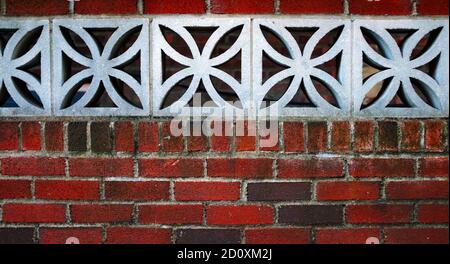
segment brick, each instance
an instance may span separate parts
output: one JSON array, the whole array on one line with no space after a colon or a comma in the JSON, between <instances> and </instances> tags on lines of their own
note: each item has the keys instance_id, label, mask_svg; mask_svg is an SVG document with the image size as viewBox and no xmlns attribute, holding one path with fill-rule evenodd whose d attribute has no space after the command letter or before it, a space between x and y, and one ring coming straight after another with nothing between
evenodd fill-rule
<instances>
[{"instance_id":1,"label":"brick","mask_svg":"<svg viewBox=\"0 0 450 264\"><path fill-rule=\"evenodd\" d=\"M417 3L417 11L419 15L449 15L449 1L447 0L419 0Z\"/></svg>"},{"instance_id":2,"label":"brick","mask_svg":"<svg viewBox=\"0 0 450 264\"><path fill-rule=\"evenodd\" d=\"M19 142L19 132L18 123L14 122L0 122L0 129L1 133L0 142L0 151L11 150L18 150Z\"/></svg>"},{"instance_id":3,"label":"brick","mask_svg":"<svg viewBox=\"0 0 450 264\"><path fill-rule=\"evenodd\" d=\"M58 200L96 200L100 199L100 193L99 195L100 187L99 182L95 181L76 181L54 180L37 180L35 184L35 194L37 199Z\"/></svg>"},{"instance_id":4,"label":"brick","mask_svg":"<svg viewBox=\"0 0 450 264\"><path fill-rule=\"evenodd\" d=\"M32 150L36 151L41 150L41 127L39 122L22 122L21 124L22 146L22 150L27 151L27 150L32 151Z\"/></svg>"},{"instance_id":5,"label":"brick","mask_svg":"<svg viewBox=\"0 0 450 264\"><path fill-rule=\"evenodd\" d=\"M108 200L121 200L148 201L169 200L169 190L170 186L169 182L157 181L148 182L142 181L137 182L135 181L109 181L105 183L105 198Z\"/></svg>"},{"instance_id":6,"label":"brick","mask_svg":"<svg viewBox=\"0 0 450 264\"><path fill-rule=\"evenodd\" d=\"M248 183L247 188L247 200L252 201L288 201L307 200L311 199L311 183L279 182L275 183Z\"/></svg>"},{"instance_id":7,"label":"brick","mask_svg":"<svg viewBox=\"0 0 450 264\"><path fill-rule=\"evenodd\" d=\"M206 12L206 5L205 1L201 0L167 0L163 1L155 0L145 0L144 5L144 13L149 14L201 14Z\"/></svg>"},{"instance_id":8,"label":"brick","mask_svg":"<svg viewBox=\"0 0 450 264\"><path fill-rule=\"evenodd\" d=\"M284 136L284 146L285 152L290 153L300 153L305 151L304 131L304 127L303 123L299 122L284 122L283 124Z\"/></svg>"},{"instance_id":9,"label":"brick","mask_svg":"<svg viewBox=\"0 0 450 264\"><path fill-rule=\"evenodd\" d=\"M334 14L343 13L343 7L344 5L343 0L334 0L320 1L298 0L280 0L280 9L281 13L286 14Z\"/></svg>"},{"instance_id":10,"label":"brick","mask_svg":"<svg viewBox=\"0 0 450 264\"><path fill-rule=\"evenodd\" d=\"M328 137L327 130L327 123L325 122L309 122L307 126L308 130L308 140L307 142L308 152L312 153L316 153L323 152L327 150L327 141Z\"/></svg>"},{"instance_id":11,"label":"brick","mask_svg":"<svg viewBox=\"0 0 450 264\"><path fill-rule=\"evenodd\" d=\"M448 225L449 219L449 205L447 204L421 204L418 208L418 214L417 218L420 223L434 224L447 223Z\"/></svg>"},{"instance_id":12,"label":"brick","mask_svg":"<svg viewBox=\"0 0 450 264\"><path fill-rule=\"evenodd\" d=\"M331 150L334 152L340 152L345 153L350 151L351 138L350 131L350 123L348 122L343 121L341 122L333 122L332 124L331 141Z\"/></svg>"},{"instance_id":13,"label":"brick","mask_svg":"<svg viewBox=\"0 0 450 264\"><path fill-rule=\"evenodd\" d=\"M75 7L74 11L78 14L111 14L115 15L120 14L137 14L137 0L83 0L75 2Z\"/></svg>"},{"instance_id":14,"label":"brick","mask_svg":"<svg viewBox=\"0 0 450 264\"><path fill-rule=\"evenodd\" d=\"M74 158L69 160L69 172L70 176L75 177L132 177L134 169L134 161L130 158Z\"/></svg>"},{"instance_id":15,"label":"brick","mask_svg":"<svg viewBox=\"0 0 450 264\"><path fill-rule=\"evenodd\" d=\"M380 230L375 228L363 228L341 229L321 228L316 230L315 242L318 244L366 244L366 240L371 237L377 238L381 240Z\"/></svg>"},{"instance_id":16,"label":"brick","mask_svg":"<svg viewBox=\"0 0 450 264\"><path fill-rule=\"evenodd\" d=\"M215 206L209 206L207 209L207 223L210 225L258 225L273 224L274 215L274 211L272 207L266 206L247 205L235 206L224 206L219 205Z\"/></svg>"},{"instance_id":17,"label":"brick","mask_svg":"<svg viewBox=\"0 0 450 264\"><path fill-rule=\"evenodd\" d=\"M213 177L240 178L269 178L273 177L272 167L273 163L273 160L264 158L258 159L251 159L229 158L217 158L213 159L207 159L208 167L208 176Z\"/></svg>"},{"instance_id":18,"label":"brick","mask_svg":"<svg viewBox=\"0 0 450 264\"><path fill-rule=\"evenodd\" d=\"M431 152L441 152L445 149L444 142L444 130L445 126L444 122L438 121L426 121L425 124L425 150Z\"/></svg>"},{"instance_id":19,"label":"brick","mask_svg":"<svg viewBox=\"0 0 450 264\"><path fill-rule=\"evenodd\" d=\"M111 152L112 150L112 140L111 142L112 134L111 128L109 122L95 122L91 123L91 150L98 153L105 152Z\"/></svg>"},{"instance_id":20,"label":"brick","mask_svg":"<svg viewBox=\"0 0 450 264\"><path fill-rule=\"evenodd\" d=\"M31 181L23 180L0 180L0 199L23 199L28 198L29 200L32 196L31 195Z\"/></svg>"},{"instance_id":21,"label":"brick","mask_svg":"<svg viewBox=\"0 0 450 264\"><path fill-rule=\"evenodd\" d=\"M408 205L396 205L378 204L373 205L348 205L346 209L346 219L348 223L355 224L390 224L409 223L411 219L412 210L412 206Z\"/></svg>"},{"instance_id":22,"label":"brick","mask_svg":"<svg viewBox=\"0 0 450 264\"><path fill-rule=\"evenodd\" d=\"M355 152L370 152L374 150L374 140L375 130L374 123L369 121L365 122L366 121L363 121L359 122L355 122L354 127L354 146L353 148Z\"/></svg>"},{"instance_id":23,"label":"brick","mask_svg":"<svg viewBox=\"0 0 450 264\"><path fill-rule=\"evenodd\" d=\"M175 199L179 201L235 201L240 199L240 186L241 186L239 182L175 182Z\"/></svg>"},{"instance_id":24,"label":"brick","mask_svg":"<svg viewBox=\"0 0 450 264\"><path fill-rule=\"evenodd\" d=\"M145 228L123 227L108 227L107 230L107 236L106 243L109 244L171 244L171 229L153 228Z\"/></svg>"},{"instance_id":25,"label":"brick","mask_svg":"<svg viewBox=\"0 0 450 264\"><path fill-rule=\"evenodd\" d=\"M170 122L164 122L163 124L162 133L163 143L162 141L163 151L166 152L172 153L179 152L183 152L184 148L184 140L183 136L175 136L171 135L170 128Z\"/></svg>"},{"instance_id":26,"label":"brick","mask_svg":"<svg viewBox=\"0 0 450 264\"><path fill-rule=\"evenodd\" d=\"M156 152L160 149L158 133L158 124L154 122L143 122L139 123L138 133L139 141L139 152Z\"/></svg>"},{"instance_id":27,"label":"brick","mask_svg":"<svg viewBox=\"0 0 450 264\"><path fill-rule=\"evenodd\" d=\"M19 245L28 244L32 244L34 243L33 239L34 235L34 228L0 228L0 244L15 244Z\"/></svg>"},{"instance_id":28,"label":"brick","mask_svg":"<svg viewBox=\"0 0 450 264\"><path fill-rule=\"evenodd\" d=\"M448 157L427 157L420 159L419 171L419 175L423 177L449 177L449 161Z\"/></svg>"},{"instance_id":29,"label":"brick","mask_svg":"<svg viewBox=\"0 0 450 264\"><path fill-rule=\"evenodd\" d=\"M208 138L204 136L189 136L187 140L187 148L188 152L204 152L208 151Z\"/></svg>"},{"instance_id":30,"label":"brick","mask_svg":"<svg viewBox=\"0 0 450 264\"><path fill-rule=\"evenodd\" d=\"M220 121L213 121L210 128L214 131L218 130L214 134L210 136L210 145L211 151L218 152L229 152L231 149L231 145L233 133L233 124L232 122Z\"/></svg>"},{"instance_id":31,"label":"brick","mask_svg":"<svg viewBox=\"0 0 450 264\"><path fill-rule=\"evenodd\" d=\"M381 152L393 152L398 151L398 126L397 122L389 121L380 121L382 122L378 122L379 131L379 135L378 144L377 150Z\"/></svg>"},{"instance_id":32,"label":"brick","mask_svg":"<svg viewBox=\"0 0 450 264\"><path fill-rule=\"evenodd\" d=\"M87 123L85 122L71 122L68 126L68 147L69 151L74 151L83 152L87 151Z\"/></svg>"},{"instance_id":33,"label":"brick","mask_svg":"<svg viewBox=\"0 0 450 264\"><path fill-rule=\"evenodd\" d=\"M45 125L45 146L47 151L63 151L64 149L64 130L63 123L61 122L46 122Z\"/></svg>"},{"instance_id":34,"label":"brick","mask_svg":"<svg viewBox=\"0 0 450 264\"><path fill-rule=\"evenodd\" d=\"M236 132L235 143L236 151L240 152L247 151L255 151L256 149L256 132L255 134L256 128L256 122L252 122L246 121L241 125L237 124L236 127ZM241 130L242 128L242 131L238 131Z\"/></svg>"},{"instance_id":35,"label":"brick","mask_svg":"<svg viewBox=\"0 0 450 264\"><path fill-rule=\"evenodd\" d=\"M380 197L380 182L358 182L319 182L316 187L317 197L318 200L328 201L351 200L378 200Z\"/></svg>"},{"instance_id":36,"label":"brick","mask_svg":"<svg viewBox=\"0 0 450 264\"><path fill-rule=\"evenodd\" d=\"M240 230L234 229L178 229L176 232L176 243L179 244L241 244L241 234Z\"/></svg>"},{"instance_id":37,"label":"brick","mask_svg":"<svg viewBox=\"0 0 450 264\"><path fill-rule=\"evenodd\" d=\"M228 14L239 13L243 14L245 13L249 14L253 14L274 13L274 0L249 0L245 1L237 0L211 0L211 13L222 14Z\"/></svg>"},{"instance_id":38,"label":"brick","mask_svg":"<svg viewBox=\"0 0 450 264\"><path fill-rule=\"evenodd\" d=\"M232 138L228 136L212 136L211 138L210 136L211 146L211 150L215 152L229 152L231 148L231 140Z\"/></svg>"},{"instance_id":39,"label":"brick","mask_svg":"<svg viewBox=\"0 0 450 264\"><path fill-rule=\"evenodd\" d=\"M117 122L114 124L115 138L114 136L115 144L115 150L118 152L134 152L135 147L134 138L134 127L132 122L123 121L121 122Z\"/></svg>"},{"instance_id":40,"label":"brick","mask_svg":"<svg viewBox=\"0 0 450 264\"><path fill-rule=\"evenodd\" d=\"M139 159L139 175L143 177L202 177L204 173L203 165L204 161L200 159L169 159L154 158L150 159Z\"/></svg>"},{"instance_id":41,"label":"brick","mask_svg":"<svg viewBox=\"0 0 450 264\"><path fill-rule=\"evenodd\" d=\"M373 15L408 15L412 14L412 2L409 0L380 0L376 1L370 0L349 0L349 10L350 14Z\"/></svg>"},{"instance_id":42,"label":"brick","mask_svg":"<svg viewBox=\"0 0 450 264\"><path fill-rule=\"evenodd\" d=\"M385 228L385 240L384 238L386 244L449 244L449 233L448 228Z\"/></svg>"},{"instance_id":43,"label":"brick","mask_svg":"<svg viewBox=\"0 0 450 264\"><path fill-rule=\"evenodd\" d=\"M143 205L139 207L139 223L144 224L175 224L173 225L182 224L201 224L203 220L203 205L199 204L180 204L176 205Z\"/></svg>"},{"instance_id":44,"label":"brick","mask_svg":"<svg viewBox=\"0 0 450 264\"><path fill-rule=\"evenodd\" d=\"M401 158L357 158L351 160L349 164L349 174L354 177L413 177L415 173L414 169L415 165L415 161L413 159Z\"/></svg>"},{"instance_id":45,"label":"brick","mask_svg":"<svg viewBox=\"0 0 450 264\"><path fill-rule=\"evenodd\" d=\"M61 15L68 14L69 10L69 4L67 1L55 0L48 0L44 1L40 0L6 0L6 13L9 15L27 15L44 16Z\"/></svg>"},{"instance_id":46,"label":"brick","mask_svg":"<svg viewBox=\"0 0 450 264\"><path fill-rule=\"evenodd\" d=\"M2 164L2 174L12 176L65 176L65 160L62 158L33 157L12 157L10 158L6 158L1 160Z\"/></svg>"},{"instance_id":47,"label":"brick","mask_svg":"<svg viewBox=\"0 0 450 264\"><path fill-rule=\"evenodd\" d=\"M39 244L66 244L67 239L74 237L78 239L81 244L102 244L102 228L40 228L40 239Z\"/></svg>"},{"instance_id":48,"label":"brick","mask_svg":"<svg viewBox=\"0 0 450 264\"><path fill-rule=\"evenodd\" d=\"M5 204L2 209L3 209L3 222L8 223L65 223L65 211L66 207L64 205L56 204Z\"/></svg>"},{"instance_id":49,"label":"brick","mask_svg":"<svg viewBox=\"0 0 450 264\"><path fill-rule=\"evenodd\" d=\"M396 181L394 182L389 182L387 183L385 192L388 199L397 200L406 200L429 199L449 199L449 189L448 181L402 181L398 182Z\"/></svg>"},{"instance_id":50,"label":"brick","mask_svg":"<svg viewBox=\"0 0 450 264\"><path fill-rule=\"evenodd\" d=\"M401 143L401 150L407 152L416 152L420 151L421 145L421 125L419 121L406 121L401 123L402 138Z\"/></svg>"},{"instance_id":51,"label":"brick","mask_svg":"<svg viewBox=\"0 0 450 264\"><path fill-rule=\"evenodd\" d=\"M126 204L79 204L71 206L71 215L73 223L105 223L130 222L132 219L133 206Z\"/></svg>"},{"instance_id":52,"label":"brick","mask_svg":"<svg viewBox=\"0 0 450 264\"><path fill-rule=\"evenodd\" d=\"M281 159L278 161L279 175L280 178L326 178L343 177L343 172L344 164L342 160L338 158L328 158L318 159L312 158L314 159Z\"/></svg>"},{"instance_id":53,"label":"brick","mask_svg":"<svg viewBox=\"0 0 450 264\"><path fill-rule=\"evenodd\" d=\"M294 228L259 228L257 229L247 229L245 232L246 244L306 244L310 243L310 229Z\"/></svg>"},{"instance_id":54,"label":"brick","mask_svg":"<svg viewBox=\"0 0 450 264\"><path fill-rule=\"evenodd\" d=\"M293 205L291 206L284 206L280 207L278 212L279 218L278 222L282 224L309 225L337 224L343 224L343 206L337 205Z\"/></svg>"}]
</instances>

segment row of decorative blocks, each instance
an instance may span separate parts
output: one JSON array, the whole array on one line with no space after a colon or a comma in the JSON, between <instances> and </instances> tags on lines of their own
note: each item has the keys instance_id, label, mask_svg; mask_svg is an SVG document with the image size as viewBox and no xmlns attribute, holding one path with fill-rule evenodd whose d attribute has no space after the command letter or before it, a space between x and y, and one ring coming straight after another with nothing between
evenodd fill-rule
<instances>
[{"instance_id":1,"label":"row of decorative blocks","mask_svg":"<svg viewBox=\"0 0 450 264\"><path fill-rule=\"evenodd\" d=\"M199 116L228 112L238 116L257 114L287 116L306 116L447 117L449 112L449 91L448 76L449 58L448 19L349 19L340 17L323 19L313 18L265 18L181 16L177 17L137 18L91 19L18 20L14 19L0 20L0 116L174 116L180 113Z\"/></svg>"}]
</instances>

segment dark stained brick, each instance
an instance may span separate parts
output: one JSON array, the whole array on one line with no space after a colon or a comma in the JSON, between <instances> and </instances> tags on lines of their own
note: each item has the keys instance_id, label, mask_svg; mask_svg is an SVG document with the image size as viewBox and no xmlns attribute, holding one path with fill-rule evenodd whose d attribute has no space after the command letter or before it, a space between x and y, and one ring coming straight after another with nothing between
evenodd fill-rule
<instances>
[{"instance_id":1,"label":"dark stained brick","mask_svg":"<svg viewBox=\"0 0 450 264\"><path fill-rule=\"evenodd\" d=\"M335 205L301 205L299 206L284 206L279 209L279 222L283 224L311 225L330 224L343 224L343 206Z\"/></svg>"},{"instance_id":2,"label":"dark stained brick","mask_svg":"<svg viewBox=\"0 0 450 264\"><path fill-rule=\"evenodd\" d=\"M87 150L87 132L86 128L87 124L86 122L72 122L74 123L69 123L68 128L68 147L69 151L78 151L82 152Z\"/></svg>"},{"instance_id":3,"label":"dark stained brick","mask_svg":"<svg viewBox=\"0 0 450 264\"><path fill-rule=\"evenodd\" d=\"M111 152L112 150L112 146L111 133L112 133L110 125L108 122L95 122L91 124L91 148L93 152Z\"/></svg>"},{"instance_id":4,"label":"dark stained brick","mask_svg":"<svg viewBox=\"0 0 450 264\"><path fill-rule=\"evenodd\" d=\"M303 200L307 200L311 198L311 183L249 183L247 189L247 197L249 201L286 201Z\"/></svg>"},{"instance_id":5,"label":"dark stained brick","mask_svg":"<svg viewBox=\"0 0 450 264\"><path fill-rule=\"evenodd\" d=\"M31 244L33 243L33 239L34 229L32 228L0 228L0 244Z\"/></svg>"},{"instance_id":6,"label":"dark stained brick","mask_svg":"<svg viewBox=\"0 0 450 264\"><path fill-rule=\"evenodd\" d=\"M176 243L179 244L239 244L241 241L240 235L240 231L235 229L225 230L227 229L184 229L180 230L177 230L176 235Z\"/></svg>"}]
</instances>

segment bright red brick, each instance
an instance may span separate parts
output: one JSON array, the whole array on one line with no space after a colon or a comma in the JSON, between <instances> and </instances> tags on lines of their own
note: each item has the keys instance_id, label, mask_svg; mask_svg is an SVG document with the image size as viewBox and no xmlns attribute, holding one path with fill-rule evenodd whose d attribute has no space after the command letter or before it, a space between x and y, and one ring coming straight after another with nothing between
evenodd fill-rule
<instances>
[{"instance_id":1,"label":"bright red brick","mask_svg":"<svg viewBox=\"0 0 450 264\"><path fill-rule=\"evenodd\" d=\"M425 177L449 177L449 161L448 157L437 157L435 158L431 157L427 157L420 160L420 164L419 175Z\"/></svg>"},{"instance_id":2,"label":"bright red brick","mask_svg":"<svg viewBox=\"0 0 450 264\"><path fill-rule=\"evenodd\" d=\"M23 122L21 123L22 145L22 149L26 151L27 150L40 150L41 148L41 127L39 122Z\"/></svg>"},{"instance_id":3,"label":"bright red brick","mask_svg":"<svg viewBox=\"0 0 450 264\"><path fill-rule=\"evenodd\" d=\"M64 131L63 122L46 122L45 125L45 146L47 151L63 151L64 149Z\"/></svg>"},{"instance_id":4,"label":"bright red brick","mask_svg":"<svg viewBox=\"0 0 450 264\"><path fill-rule=\"evenodd\" d=\"M308 140L307 142L308 152L313 153L323 152L327 150L327 142L328 138L327 129L327 123L325 122L309 122L307 126L308 130Z\"/></svg>"},{"instance_id":5,"label":"bright red brick","mask_svg":"<svg viewBox=\"0 0 450 264\"><path fill-rule=\"evenodd\" d=\"M305 150L304 130L304 126L303 123L299 122L284 122L283 126L284 134L284 146L285 152L291 153L298 152L304 152Z\"/></svg>"},{"instance_id":6,"label":"bright red brick","mask_svg":"<svg viewBox=\"0 0 450 264\"><path fill-rule=\"evenodd\" d=\"M31 181L25 180L0 180L0 199L12 199L31 198Z\"/></svg>"},{"instance_id":7,"label":"bright red brick","mask_svg":"<svg viewBox=\"0 0 450 264\"><path fill-rule=\"evenodd\" d=\"M9 158L1 159L2 165L2 175L19 176L61 176L65 175L65 162L64 158L58 158L36 157L13 157Z\"/></svg>"},{"instance_id":8,"label":"bright red brick","mask_svg":"<svg viewBox=\"0 0 450 264\"><path fill-rule=\"evenodd\" d=\"M280 0L280 7L281 13L288 14L332 14L343 13L344 0L311 1L309 0Z\"/></svg>"},{"instance_id":9,"label":"bright red brick","mask_svg":"<svg viewBox=\"0 0 450 264\"><path fill-rule=\"evenodd\" d=\"M204 152L208 151L208 138L204 136L189 136L187 140L187 148L188 152Z\"/></svg>"},{"instance_id":10,"label":"bright red brick","mask_svg":"<svg viewBox=\"0 0 450 264\"><path fill-rule=\"evenodd\" d=\"M444 133L445 123L441 121L434 120L430 120L425 122L425 149L426 151L435 152L440 152L444 150Z\"/></svg>"},{"instance_id":11,"label":"bright red brick","mask_svg":"<svg viewBox=\"0 0 450 264\"><path fill-rule=\"evenodd\" d=\"M134 142L134 130L133 123L125 121L120 121L122 122L117 122L114 124L115 128L114 127L115 133L115 150L119 152L133 152L135 147Z\"/></svg>"},{"instance_id":12,"label":"bright red brick","mask_svg":"<svg viewBox=\"0 0 450 264\"><path fill-rule=\"evenodd\" d=\"M374 150L374 148L375 140L374 142L375 130L374 123L369 121L362 121L358 122L355 122L354 127L354 148L353 148L355 152L370 152Z\"/></svg>"},{"instance_id":13,"label":"bright red brick","mask_svg":"<svg viewBox=\"0 0 450 264\"><path fill-rule=\"evenodd\" d=\"M384 224L405 223L409 223L411 219L412 210L412 206L408 205L399 205L377 204L372 205L348 205L346 209L346 219L348 223L357 224L370 223L375 224Z\"/></svg>"},{"instance_id":14,"label":"bright red brick","mask_svg":"<svg viewBox=\"0 0 450 264\"><path fill-rule=\"evenodd\" d=\"M417 3L417 11L419 15L449 15L449 1L447 0L419 0Z\"/></svg>"},{"instance_id":15,"label":"bright red brick","mask_svg":"<svg viewBox=\"0 0 450 264\"><path fill-rule=\"evenodd\" d=\"M75 177L115 177L113 176L122 177L133 177L134 165L132 158L74 158L69 160L69 170L70 176Z\"/></svg>"},{"instance_id":16,"label":"bright red brick","mask_svg":"<svg viewBox=\"0 0 450 264\"><path fill-rule=\"evenodd\" d=\"M40 228L40 244L66 244L67 239L74 237L78 239L81 244L102 244L102 228Z\"/></svg>"},{"instance_id":17,"label":"bright red brick","mask_svg":"<svg viewBox=\"0 0 450 264\"><path fill-rule=\"evenodd\" d=\"M420 223L436 224L443 223L448 223L449 221L449 205L447 204L423 204L418 206L418 214L417 218Z\"/></svg>"},{"instance_id":18,"label":"bright red brick","mask_svg":"<svg viewBox=\"0 0 450 264\"><path fill-rule=\"evenodd\" d=\"M356 177L413 177L415 172L414 169L415 165L415 161L413 159L401 158L357 158L351 160L349 164L349 175Z\"/></svg>"},{"instance_id":19,"label":"bright red brick","mask_svg":"<svg viewBox=\"0 0 450 264\"><path fill-rule=\"evenodd\" d=\"M158 131L158 124L155 122L143 122L139 123L138 133L139 141L139 152L156 152L160 150Z\"/></svg>"},{"instance_id":20,"label":"bright red brick","mask_svg":"<svg viewBox=\"0 0 450 264\"><path fill-rule=\"evenodd\" d=\"M256 229L246 229L245 234L246 244L306 244L310 243L310 230L301 228L260 228Z\"/></svg>"},{"instance_id":21,"label":"bright red brick","mask_svg":"<svg viewBox=\"0 0 450 264\"><path fill-rule=\"evenodd\" d=\"M148 182L146 181L109 181L105 183L105 198L109 200L141 200L145 201L154 200L169 200L169 190L170 186L169 182L157 181Z\"/></svg>"},{"instance_id":22,"label":"bright red brick","mask_svg":"<svg viewBox=\"0 0 450 264\"><path fill-rule=\"evenodd\" d=\"M211 122L211 129L214 133L210 138L211 150L217 152L229 152L231 148L231 144L233 133L233 124L232 122L222 121L215 121Z\"/></svg>"},{"instance_id":23,"label":"bright red brick","mask_svg":"<svg viewBox=\"0 0 450 264\"><path fill-rule=\"evenodd\" d=\"M236 151L255 151L256 149L256 122L252 122L246 121L241 125L237 124L236 127L236 132L235 143Z\"/></svg>"},{"instance_id":24,"label":"bright red brick","mask_svg":"<svg viewBox=\"0 0 450 264\"><path fill-rule=\"evenodd\" d=\"M316 238L315 240L317 244L366 244L366 240L371 237L377 238L381 240L380 230L375 228L362 228L342 229L322 228L316 230Z\"/></svg>"},{"instance_id":25,"label":"bright red brick","mask_svg":"<svg viewBox=\"0 0 450 264\"><path fill-rule=\"evenodd\" d=\"M173 136L170 130L170 126L171 122L164 122L162 126L162 138L163 140L162 144L163 148L163 151L172 153L177 152L183 152L184 148L184 140L183 136Z\"/></svg>"},{"instance_id":26,"label":"bright red brick","mask_svg":"<svg viewBox=\"0 0 450 264\"><path fill-rule=\"evenodd\" d=\"M228 152L230 151L231 143L231 137L227 136L212 136L211 138L210 136L211 146L211 150L217 152Z\"/></svg>"},{"instance_id":27,"label":"bright red brick","mask_svg":"<svg viewBox=\"0 0 450 264\"><path fill-rule=\"evenodd\" d=\"M411 152L416 152L420 151L421 146L421 126L419 121L406 121L401 123L401 130L402 134L401 147L402 151Z\"/></svg>"},{"instance_id":28,"label":"bright red brick","mask_svg":"<svg viewBox=\"0 0 450 264\"><path fill-rule=\"evenodd\" d=\"M385 228L385 240L384 238L386 244L449 244L449 233L448 228Z\"/></svg>"},{"instance_id":29,"label":"bright red brick","mask_svg":"<svg viewBox=\"0 0 450 264\"><path fill-rule=\"evenodd\" d=\"M137 0L83 0L75 2L75 13L80 14L137 14Z\"/></svg>"},{"instance_id":30,"label":"bright red brick","mask_svg":"<svg viewBox=\"0 0 450 264\"><path fill-rule=\"evenodd\" d=\"M240 0L211 0L211 12L221 14L244 13L252 14L263 13L274 13L274 0L248 0L244 1Z\"/></svg>"},{"instance_id":31,"label":"bright red brick","mask_svg":"<svg viewBox=\"0 0 450 264\"><path fill-rule=\"evenodd\" d=\"M349 0L349 11L351 14L372 15L408 15L412 14L412 2L409 0Z\"/></svg>"},{"instance_id":32,"label":"bright red brick","mask_svg":"<svg viewBox=\"0 0 450 264\"><path fill-rule=\"evenodd\" d=\"M203 163L205 162L201 159L169 159L154 158L150 159L139 159L139 175L143 177L202 177L204 174Z\"/></svg>"},{"instance_id":33,"label":"bright red brick","mask_svg":"<svg viewBox=\"0 0 450 264\"><path fill-rule=\"evenodd\" d=\"M240 182L175 182L175 199L181 201L223 201L227 200L230 201L239 200L240 196Z\"/></svg>"},{"instance_id":34,"label":"bright red brick","mask_svg":"<svg viewBox=\"0 0 450 264\"><path fill-rule=\"evenodd\" d=\"M78 204L71 206L71 215L73 223L105 223L126 222L130 222L132 219L133 205L123 204Z\"/></svg>"},{"instance_id":35,"label":"bright red brick","mask_svg":"<svg viewBox=\"0 0 450 264\"><path fill-rule=\"evenodd\" d=\"M144 13L151 14L201 14L206 12L206 2L203 0L166 0L162 1L158 0L145 0L144 5Z\"/></svg>"},{"instance_id":36,"label":"bright red brick","mask_svg":"<svg viewBox=\"0 0 450 264\"><path fill-rule=\"evenodd\" d=\"M341 122L334 122L332 123L331 144L331 150L334 152L349 152L350 150L351 137L350 132L350 123L348 122L343 121Z\"/></svg>"},{"instance_id":37,"label":"bright red brick","mask_svg":"<svg viewBox=\"0 0 450 264\"><path fill-rule=\"evenodd\" d=\"M355 182L319 182L316 189L317 195L317 199L320 200L338 201L341 200L376 200L380 198L380 182Z\"/></svg>"},{"instance_id":38,"label":"bright red brick","mask_svg":"<svg viewBox=\"0 0 450 264\"><path fill-rule=\"evenodd\" d=\"M259 145L260 151L280 152L279 134L280 135L278 124L279 123L277 123L275 128L275 125L268 121L267 122L261 121L260 124L260 131L262 131L261 129L263 128L265 132L260 134L259 141Z\"/></svg>"},{"instance_id":39,"label":"bright red brick","mask_svg":"<svg viewBox=\"0 0 450 264\"><path fill-rule=\"evenodd\" d=\"M65 205L55 204L5 204L2 209L3 209L3 222L8 223L65 223L65 212L66 208Z\"/></svg>"},{"instance_id":40,"label":"bright red brick","mask_svg":"<svg viewBox=\"0 0 450 264\"><path fill-rule=\"evenodd\" d=\"M37 180L35 184L35 192L36 198L40 199L57 200L98 200L100 197L99 190L100 192L100 187L99 182L95 181L82 181L48 180Z\"/></svg>"},{"instance_id":41,"label":"bright red brick","mask_svg":"<svg viewBox=\"0 0 450 264\"><path fill-rule=\"evenodd\" d=\"M213 177L240 178L269 178L273 177L273 173L272 169L273 161L272 159L263 158L259 159L251 159L229 158L216 158L214 159L208 159L208 176Z\"/></svg>"},{"instance_id":42,"label":"bright red brick","mask_svg":"<svg viewBox=\"0 0 450 264\"><path fill-rule=\"evenodd\" d=\"M69 10L69 4L67 1L57 0L44 0L46 1L38 0L6 0L6 13L9 15L29 15L42 16L49 15L47 16L56 15L61 15L68 14Z\"/></svg>"},{"instance_id":43,"label":"bright red brick","mask_svg":"<svg viewBox=\"0 0 450 264\"><path fill-rule=\"evenodd\" d=\"M402 181L398 182L397 181L393 182L388 182L386 186L386 195L388 199L397 200L404 200L427 199L448 199L449 195L449 189L448 181Z\"/></svg>"},{"instance_id":44,"label":"bright red brick","mask_svg":"<svg viewBox=\"0 0 450 264\"><path fill-rule=\"evenodd\" d=\"M14 122L0 122L0 129L1 133L0 140L0 151L7 150L17 150L19 145L19 132L18 123Z\"/></svg>"},{"instance_id":45,"label":"bright red brick","mask_svg":"<svg viewBox=\"0 0 450 264\"><path fill-rule=\"evenodd\" d=\"M207 209L207 223L211 225L256 225L273 224L274 215L274 211L272 207L266 206L247 205L237 206L226 206L219 205L215 206L209 206Z\"/></svg>"},{"instance_id":46,"label":"bright red brick","mask_svg":"<svg viewBox=\"0 0 450 264\"><path fill-rule=\"evenodd\" d=\"M143 205L139 207L139 223L146 224L201 224L203 220L203 205L199 204L178 204L176 205Z\"/></svg>"},{"instance_id":47,"label":"bright red brick","mask_svg":"<svg viewBox=\"0 0 450 264\"><path fill-rule=\"evenodd\" d=\"M107 236L106 243L109 244L171 244L171 229L144 228L124 227L108 227L107 230Z\"/></svg>"},{"instance_id":48,"label":"bright red brick","mask_svg":"<svg viewBox=\"0 0 450 264\"><path fill-rule=\"evenodd\" d=\"M343 177L343 172L344 164L342 160L338 158L329 158L317 159L281 159L278 161L279 175L280 178L318 178L323 177L327 178L332 177Z\"/></svg>"}]
</instances>

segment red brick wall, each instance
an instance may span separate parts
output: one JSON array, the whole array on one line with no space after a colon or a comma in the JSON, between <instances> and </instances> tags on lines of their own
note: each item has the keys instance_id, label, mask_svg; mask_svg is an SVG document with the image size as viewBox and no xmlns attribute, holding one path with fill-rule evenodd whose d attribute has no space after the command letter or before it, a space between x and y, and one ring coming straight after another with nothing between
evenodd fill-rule
<instances>
[{"instance_id":1,"label":"red brick wall","mask_svg":"<svg viewBox=\"0 0 450 264\"><path fill-rule=\"evenodd\" d=\"M0 243L64 243L68 237L77 237L81 243L362 243L369 237L377 237L384 243L448 243L448 119L379 119L345 120L324 119L280 121L280 138L277 147L268 149L259 147L259 139L252 137L173 138L167 134L168 120L148 118L98 118L94 119L46 118L25 118L15 119L0 117ZM120 15L184 13L295 14L427 15L448 15L448 0L316 0L247 0L167 0L163 1L145 0L82 0L73 5L64 0L4 0L2 14L8 16L47 16L77 14L97 14Z\"/></svg>"}]
</instances>

